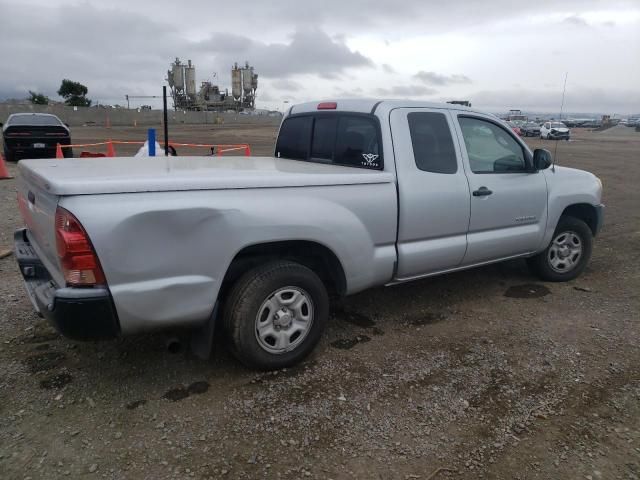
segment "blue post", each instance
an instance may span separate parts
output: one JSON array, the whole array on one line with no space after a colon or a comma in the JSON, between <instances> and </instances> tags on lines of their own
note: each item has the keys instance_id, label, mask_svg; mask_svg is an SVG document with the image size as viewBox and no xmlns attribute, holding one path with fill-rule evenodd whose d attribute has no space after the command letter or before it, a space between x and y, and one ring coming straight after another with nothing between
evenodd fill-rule
<instances>
[{"instance_id":1,"label":"blue post","mask_svg":"<svg viewBox=\"0 0 640 480\"><path fill-rule=\"evenodd\" d=\"M149 156L153 157L156 156L156 133L155 129L151 128L149 129L148 130L148 148Z\"/></svg>"}]
</instances>

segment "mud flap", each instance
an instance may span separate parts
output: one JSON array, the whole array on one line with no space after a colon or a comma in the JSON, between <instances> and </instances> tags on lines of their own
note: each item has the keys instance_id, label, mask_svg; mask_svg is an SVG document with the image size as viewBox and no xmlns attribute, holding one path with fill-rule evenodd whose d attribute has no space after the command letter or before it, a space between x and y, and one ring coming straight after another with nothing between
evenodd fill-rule
<instances>
[{"instance_id":1,"label":"mud flap","mask_svg":"<svg viewBox=\"0 0 640 480\"><path fill-rule=\"evenodd\" d=\"M216 302L211 316L204 325L194 330L191 335L190 345L192 353L197 357L203 360L208 360L211 356L213 348L213 343L216 319L218 312L218 302Z\"/></svg>"}]
</instances>

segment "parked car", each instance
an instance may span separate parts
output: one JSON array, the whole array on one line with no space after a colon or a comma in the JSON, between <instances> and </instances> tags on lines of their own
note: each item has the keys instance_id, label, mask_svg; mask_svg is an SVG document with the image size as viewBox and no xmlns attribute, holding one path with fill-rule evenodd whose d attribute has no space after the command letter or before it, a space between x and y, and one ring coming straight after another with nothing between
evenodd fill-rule
<instances>
[{"instance_id":1,"label":"parked car","mask_svg":"<svg viewBox=\"0 0 640 480\"><path fill-rule=\"evenodd\" d=\"M43 113L21 113L10 115L2 128L4 151L6 161L16 161L23 158L55 158L57 144L66 145L71 145L70 129L57 116ZM73 153L71 148L63 148L64 157L72 157Z\"/></svg>"},{"instance_id":2,"label":"parked car","mask_svg":"<svg viewBox=\"0 0 640 480\"><path fill-rule=\"evenodd\" d=\"M586 121L580 125L583 128L599 128L603 125L602 124L601 120L592 120Z\"/></svg>"},{"instance_id":3,"label":"parked car","mask_svg":"<svg viewBox=\"0 0 640 480\"><path fill-rule=\"evenodd\" d=\"M601 181L589 172L551 165L551 154L542 148L533 151L496 116L456 105L405 101L344 100L291 106L281 125L273 157L196 157L22 160L18 165L18 202L26 227L15 233L15 254L29 294L37 310L67 336L80 339L108 338L176 327L192 328L195 352L207 357L214 332L223 331L236 358L257 369L276 369L296 364L312 351L329 320L329 299L384 285L392 285L515 258L526 258L532 271L545 281L566 281L576 278L588 264L594 239L602 224Z\"/></svg>"},{"instance_id":4,"label":"parked car","mask_svg":"<svg viewBox=\"0 0 640 480\"><path fill-rule=\"evenodd\" d=\"M511 128L513 132L517 134L518 136L522 136L522 131L520 127L513 122L511 121L506 121L507 125Z\"/></svg>"},{"instance_id":5,"label":"parked car","mask_svg":"<svg viewBox=\"0 0 640 480\"><path fill-rule=\"evenodd\" d=\"M540 138L547 139L559 139L570 140L570 130L564 123L560 122L551 121L549 122L545 122L540 129Z\"/></svg>"},{"instance_id":6,"label":"parked car","mask_svg":"<svg viewBox=\"0 0 640 480\"><path fill-rule=\"evenodd\" d=\"M537 123L533 122L526 122L521 128L522 136L529 137L536 137L540 136L540 127Z\"/></svg>"}]
</instances>

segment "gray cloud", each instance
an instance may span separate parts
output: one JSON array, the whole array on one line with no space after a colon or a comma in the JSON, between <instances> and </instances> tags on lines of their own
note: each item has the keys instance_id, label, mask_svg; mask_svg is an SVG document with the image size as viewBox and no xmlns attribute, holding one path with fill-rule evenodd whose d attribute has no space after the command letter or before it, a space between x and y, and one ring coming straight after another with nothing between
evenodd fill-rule
<instances>
[{"instance_id":1,"label":"gray cloud","mask_svg":"<svg viewBox=\"0 0 640 480\"><path fill-rule=\"evenodd\" d=\"M263 36L267 33L289 31L296 27L313 28L322 27L337 30L336 34L349 34L366 29L384 28L385 38L390 41L394 40L398 30L415 29L423 33L427 27L430 34L450 30L453 22L456 28L478 25L482 23L505 20L546 12L568 12L602 8L602 0L565 0L559 4L556 0L539 0L535 2L520 2L515 10L512 0L496 0L477 2L466 0L448 0L445 5L436 0L404 0L400 9L396 3L385 0L325 0L321 2L304 2L297 0L246 1L242 4L231 2L212 2L208 0L189 0L189 12L195 12L203 22L189 22L189 28L193 30L200 28L214 28L219 31L237 32L239 25L247 31ZM184 14L179 7L172 8L154 0L110 0L106 5L111 9L132 14L148 15L153 10L153 18L172 24L179 23L179 15ZM608 0L605 7L609 10L637 7L637 0ZM79 0L37 0L42 4L77 5Z\"/></svg>"},{"instance_id":2,"label":"gray cloud","mask_svg":"<svg viewBox=\"0 0 640 480\"><path fill-rule=\"evenodd\" d=\"M229 88L231 64L250 61L260 76L259 101L277 101L288 94L295 101L341 92L346 96L363 95L352 88L363 86L366 92L387 96L427 96L436 93L434 88L461 98L472 98L473 90L486 99L488 104L519 105L513 84L519 82L527 93L526 102L548 105L545 84L567 71L580 73L580 81L592 88L602 87L602 96L574 96L584 112L608 100L621 113L620 92L633 90L633 79L638 77L640 46L637 40L639 6L636 0L607 0L605 7L600 0L541 0L521 3L514 10L511 0L489 0L482 2L451 0L445 5L434 0L406 0L401 8L386 0L326 0L322 2L301 2L297 0L246 1L242 4L204 0L190 0L188 14L196 13L200 22L183 22L185 11L179 4L154 0L112 0L103 3L96 0L0 0L3 22L0 35L5 54L0 65L0 97L25 97L28 89L40 91L54 99L62 77L84 82L89 88L89 97L102 102L123 103L125 94L140 95L159 94L169 63L177 55L196 62L198 82L209 79L217 71L216 83ZM539 58L535 75L521 48L536 47L542 37L562 46L567 29L571 29L571 45L582 46ZM391 75L420 70L423 75L386 85ZM632 91L625 111L640 109ZM595 38L591 28L580 28L586 19L595 19L591 23L602 38ZM441 34L453 40L452 44L433 45ZM518 30L518 43L512 43L514 30ZM408 52L397 51L406 43ZM453 76L441 72L465 72ZM602 59L595 66L592 58Z\"/></svg>"},{"instance_id":3,"label":"gray cloud","mask_svg":"<svg viewBox=\"0 0 640 480\"><path fill-rule=\"evenodd\" d=\"M428 85L432 85L443 86L453 84L460 84L471 83L471 79L466 76L461 74L445 75L434 72L419 71L412 77Z\"/></svg>"},{"instance_id":4,"label":"gray cloud","mask_svg":"<svg viewBox=\"0 0 640 480\"><path fill-rule=\"evenodd\" d=\"M169 62L177 55L196 55L197 82L210 78L212 72L218 72L216 82L229 86L231 64L250 60L262 78L284 78L299 74L310 74L335 80L349 68L369 68L374 66L372 61L360 53L352 50L339 38L333 38L318 28L294 31L288 42L268 43L237 34L217 33L202 41L190 41L173 24L165 24L135 13L101 9L88 4L70 5L63 8L38 7L39 14L34 14L34 8L28 5L4 3L0 0L3 17L12 19L0 28L0 45L11 45L11 61L0 66L0 98L25 97L29 89L42 92L57 100L56 92L63 78L70 78L88 85L90 98L122 103L125 95L157 94L164 81ZM70 18L74 19L72 29L69 23Z\"/></svg>"},{"instance_id":5,"label":"gray cloud","mask_svg":"<svg viewBox=\"0 0 640 480\"><path fill-rule=\"evenodd\" d=\"M385 63L381 65L381 67L384 73L391 74L395 74L396 72L396 70L390 65Z\"/></svg>"},{"instance_id":6,"label":"gray cloud","mask_svg":"<svg viewBox=\"0 0 640 480\"><path fill-rule=\"evenodd\" d=\"M383 96L419 97L436 94L438 90L422 85L399 85L388 88L379 88L375 90L376 94Z\"/></svg>"},{"instance_id":7,"label":"gray cloud","mask_svg":"<svg viewBox=\"0 0 640 480\"><path fill-rule=\"evenodd\" d=\"M585 27L589 26L588 22L578 15L573 15L566 17L562 22L566 24L567 24L580 27Z\"/></svg>"},{"instance_id":8,"label":"gray cloud","mask_svg":"<svg viewBox=\"0 0 640 480\"><path fill-rule=\"evenodd\" d=\"M316 28L302 30L298 30L291 36L290 43L267 43L231 34L216 34L209 39L198 44L198 50L213 53L216 64L221 66L230 65L239 58L251 59L252 63L263 77L282 78L297 74L317 74L326 78L334 78L348 68L367 67L374 67L373 61L358 52L350 50L341 38L332 38L326 33Z\"/></svg>"},{"instance_id":9,"label":"gray cloud","mask_svg":"<svg viewBox=\"0 0 640 480\"><path fill-rule=\"evenodd\" d=\"M300 83L292 80L286 79L279 79L281 80L272 81L271 86L276 89L281 90L293 92L297 92L298 91L303 90L304 86Z\"/></svg>"},{"instance_id":10,"label":"gray cloud","mask_svg":"<svg viewBox=\"0 0 640 480\"><path fill-rule=\"evenodd\" d=\"M631 113L640 112L640 91L612 90L608 89L581 87L567 87L565 99L564 112L595 112L612 114L617 113ZM562 98L562 86L560 85L557 91L523 89L501 90L491 90L479 91L469 97L475 107L504 111L510 108L518 108L531 111L540 111L559 112Z\"/></svg>"}]
</instances>

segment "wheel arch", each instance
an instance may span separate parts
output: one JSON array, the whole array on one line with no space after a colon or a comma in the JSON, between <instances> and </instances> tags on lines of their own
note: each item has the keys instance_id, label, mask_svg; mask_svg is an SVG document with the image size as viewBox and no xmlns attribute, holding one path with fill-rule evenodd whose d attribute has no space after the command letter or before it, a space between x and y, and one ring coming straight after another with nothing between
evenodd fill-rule
<instances>
[{"instance_id":1,"label":"wheel arch","mask_svg":"<svg viewBox=\"0 0 640 480\"><path fill-rule=\"evenodd\" d=\"M330 294L341 296L345 295L347 288L346 275L342 264L335 253L329 248L324 245L314 241L304 240L288 240L259 243L243 247L234 257L227 268L221 287L219 296L224 294L234 283L239 277L249 269L273 260L290 260L301 264L309 268L319 276Z\"/></svg>"},{"instance_id":2,"label":"wheel arch","mask_svg":"<svg viewBox=\"0 0 640 480\"><path fill-rule=\"evenodd\" d=\"M576 218L585 222L589 227L594 236L596 235L598 228L598 217L596 209L593 205L586 203L577 203L568 206L564 209L560 217L569 216Z\"/></svg>"}]
</instances>

